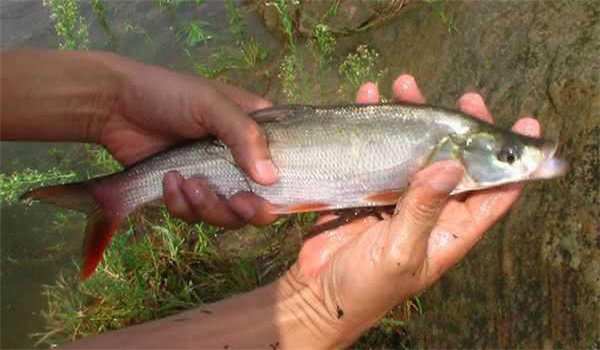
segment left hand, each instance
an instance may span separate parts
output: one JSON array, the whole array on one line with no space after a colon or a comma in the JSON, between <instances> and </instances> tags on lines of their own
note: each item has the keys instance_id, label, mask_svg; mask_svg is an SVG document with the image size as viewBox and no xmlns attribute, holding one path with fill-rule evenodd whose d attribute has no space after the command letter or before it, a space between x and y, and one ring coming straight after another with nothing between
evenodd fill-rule
<instances>
[{"instance_id":1,"label":"left hand","mask_svg":"<svg viewBox=\"0 0 600 350\"><path fill-rule=\"evenodd\" d=\"M380 220L374 217L368 217L320 234L306 241L296 262L282 280L307 299L307 313L320 331L325 345L334 338L336 347L349 345L380 318L400 302L422 291L435 282L452 266L461 260L491 226L509 210L521 193L523 184L513 184L470 193L465 196L448 197L450 193L462 178L462 166L453 161L444 161L429 166L416 175L405 195L397 204L394 215ZM394 84L394 94L398 100L424 104L425 100L411 76L406 75L398 78ZM490 122L492 118L479 94L467 93L459 99L458 106L464 112ZM512 130L531 136L539 136L540 126L534 118L523 118L516 123ZM357 101L364 103L376 103L380 98L375 84L365 84L357 93ZM330 215L320 218L319 223L323 223L335 217Z\"/></svg>"}]
</instances>

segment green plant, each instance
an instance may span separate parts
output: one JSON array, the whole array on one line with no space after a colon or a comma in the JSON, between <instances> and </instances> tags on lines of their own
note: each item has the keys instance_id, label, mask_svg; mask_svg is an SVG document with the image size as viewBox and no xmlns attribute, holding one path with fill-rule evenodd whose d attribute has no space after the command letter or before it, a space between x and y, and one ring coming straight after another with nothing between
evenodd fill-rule
<instances>
[{"instance_id":1,"label":"green plant","mask_svg":"<svg viewBox=\"0 0 600 350\"><path fill-rule=\"evenodd\" d=\"M373 82L377 83L384 75L386 71L376 71L377 60L379 55L376 51L369 49L367 45L359 45L357 48L355 53L349 53L339 67L338 72L351 86L352 90L355 91L364 83L369 82Z\"/></svg>"},{"instance_id":2,"label":"green plant","mask_svg":"<svg viewBox=\"0 0 600 350\"><path fill-rule=\"evenodd\" d=\"M91 2L93 11L100 24L101 27L110 35L111 35L111 31L106 14L107 11L105 2L102 0L92 0Z\"/></svg>"},{"instance_id":3,"label":"green plant","mask_svg":"<svg viewBox=\"0 0 600 350\"><path fill-rule=\"evenodd\" d=\"M268 57L269 53L256 39L252 37L240 43L241 55L241 60L242 58L244 68L249 69L255 67L257 63L264 61Z\"/></svg>"},{"instance_id":4,"label":"green plant","mask_svg":"<svg viewBox=\"0 0 600 350\"><path fill-rule=\"evenodd\" d=\"M448 12L446 6L446 0L425 0L426 3L430 4L435 13L439 16L443 24L447 27L448 33L458 33L460 32L456 24L455 19L453 14Z\"/></svg>"},{"instance_id":5,"label":"green plant","mask_svg":"<svg viewBox=\"0 0 600 350\"><path fill-rule=\"evenodd\" d=\"M89 165L90 165L98 170L97 172L104 173L112 173L123 170L123 167L106 149L101 146L92 144L85 144L84 146L88 159Z\"/></svg>"},{"instance_id":6,"label":"green plant","mask_svg":"<svg viewBox=\"0 0 600 350\"><path fill-rule=\"evenodd\" d=\"M229 23L229 30L233 37L238 41L243 40L247 37L247 33L245 29L242 24L242 16L240 12L236 0L225 0L225 7L228 15Z\"/></svg>"},{"instance_id":7,"label":"green plant","mask_svg":"<svg viewBox=\"0 0 600 350\"><path fill-rule=\"evenodd\" d=\"M323 93L324 87L324 82L323 80L325 67L331 62L336 44L336 38L328 25L321 23L317 23L314 28L313 33L307 44L314 54L318 63L318 71L319 91ZM322 97L322 93L318 95Z\"/></svg>"},{"instance_id":8,"label":"green plant","mask_svg":"<svg viewBox=\"0 0 600 350\"><path fill-rule=\"evenodd\" d=\"M186 48L191 48L195 46L199 43L206 44L212 37L205 29L209 23L204 21L200 21L196 20L198 21L193 21L186 24L179 30L177 31L176 35L178 40L183 42Z\"/></svg>"},{"instance_id":9,"label":"green plant","mask_svg":"<svg viewBox=\"0 0 600 350\"><path fill-rule=\"evenodd\" d=\"M80 14L77 0L46 0L45 4L50 6L51 13L50 17L55 23L54 27L60 41L59 48L69 50L84 50L88 48L89 42L88 26L85 20Z\"/></svg>"},{"instance_id":10,"label":"green plant","mask_svg":"<svg viewBox=\"0 0 600 350\"><path fill-rule=\"evenodd\" d=\"M297 103L299 99L300 92L297 82L297 61L293 53L289 53L284 57L282 62L280 66L280 72L278 76L282 83L282 88L283 92L286 96L289 103Z\"/></svg>"},{"instance_id":11,"label":"green plant","mask_svg":"<svg viewBox=\"0 0 600 350\"><path fill-rule=\"evenodd\" d=\"M74 181L78 179L78 174L72 171L67 171L55 168L52 168L46 171L41 171L34 169L27 168L21 171L9 175L0 172L0 197L4 203L11 204L17 201L21 195L31 188L56 184L70 181Z\"/></svg>"},{"instance_id":12,"label":"green plant","mask_svg":"<svg viewBox=\"0 0 600 350\"><path fill-rule=\"evenodd\" d=\"M123 23L125 31L127 34L132 33L136 35L140 35L144 37L144 41L147 45L151 45L153 44L153 40L152 39L145 29L139 25L134 25L128 22Z\"/></svg>"}]
</instances>

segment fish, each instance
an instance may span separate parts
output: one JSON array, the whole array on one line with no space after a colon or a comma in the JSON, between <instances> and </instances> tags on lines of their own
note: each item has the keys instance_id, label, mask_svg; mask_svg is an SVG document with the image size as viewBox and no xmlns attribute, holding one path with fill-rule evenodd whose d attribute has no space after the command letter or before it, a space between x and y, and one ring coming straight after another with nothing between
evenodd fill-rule
<instances>
[{"instance_id":1,"label":"fish","mask_svg":"<svg viewBox=\"0 0 600 350\"><path fill-rule=\"evenodd\" d=\"M251 192L271 202L273 214L282 214L362 207L374 207L394 204L402 195L414 174L431 163L450 159L459 160L465 170L463 178L452 194L493 187L509 183L552 178L563 175L569 166L566 161L555 156L559 141L533 138L517 134L458 111L439 107L406 103L383 103L328 106L293 105L272 107L249 114L264 130L273 163L279 178L277 183L267 187L256 183L237 166L228 147L212 137L179 145L144 159L120 172L86 181L38 188L24 194L22 200L40 200L86 213L88 221L83 246L84 258L81 279L86 279L93 273L114 233L132 211L148 203L161 199L163 177L167 172L178 171L184 178L199 177L206 179L211 189L221 198L228 198L241 191Z\"/></svg>"}]
</instances>

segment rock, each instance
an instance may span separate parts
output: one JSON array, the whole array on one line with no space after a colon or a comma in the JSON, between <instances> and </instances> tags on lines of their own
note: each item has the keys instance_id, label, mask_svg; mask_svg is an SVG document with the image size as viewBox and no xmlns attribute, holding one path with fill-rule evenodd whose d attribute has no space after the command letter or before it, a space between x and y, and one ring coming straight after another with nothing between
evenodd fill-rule
<instances>
[{"instance_id":1,"label":"rock","mask_svg":"<svg viewBox=\"0 0 600 350\"><path fill-rule=\"evenodd\" d=\"M359 30L368 25L382 23L386 20L391 18L409 3L416 0L386 1L358 0L303 0L296 4L291 1L287 2L289 16L293 21L295 30L302 35L307 36L312 35L315 24L324 23L335 33L346 33ZM283 38L282 25L279 13L274 5L269 5L270 1L264 1L256 0L255 5L257 16L267 29ZM333 11L336 5L337 9Z\"/></svg>"}]
</instances>

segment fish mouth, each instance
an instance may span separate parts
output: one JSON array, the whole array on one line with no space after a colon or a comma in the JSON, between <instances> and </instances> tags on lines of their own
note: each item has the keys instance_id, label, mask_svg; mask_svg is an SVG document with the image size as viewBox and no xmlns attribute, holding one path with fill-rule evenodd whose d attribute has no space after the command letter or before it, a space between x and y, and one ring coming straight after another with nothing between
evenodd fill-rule
<instances>
[{"instance_id":1,"label":"fish mouth","mask_svg":"<svg viewBox=\"0 0 600 350\"><path fill-rule=\"evenodd\" d=\"M554 157L558 147L558 140L547 140L542 146L543 159L535 170L529 176L530 179L548 179L558 177L565 175L568 169L568 162L563 159Z\"/></svg>"}]
</instances>

